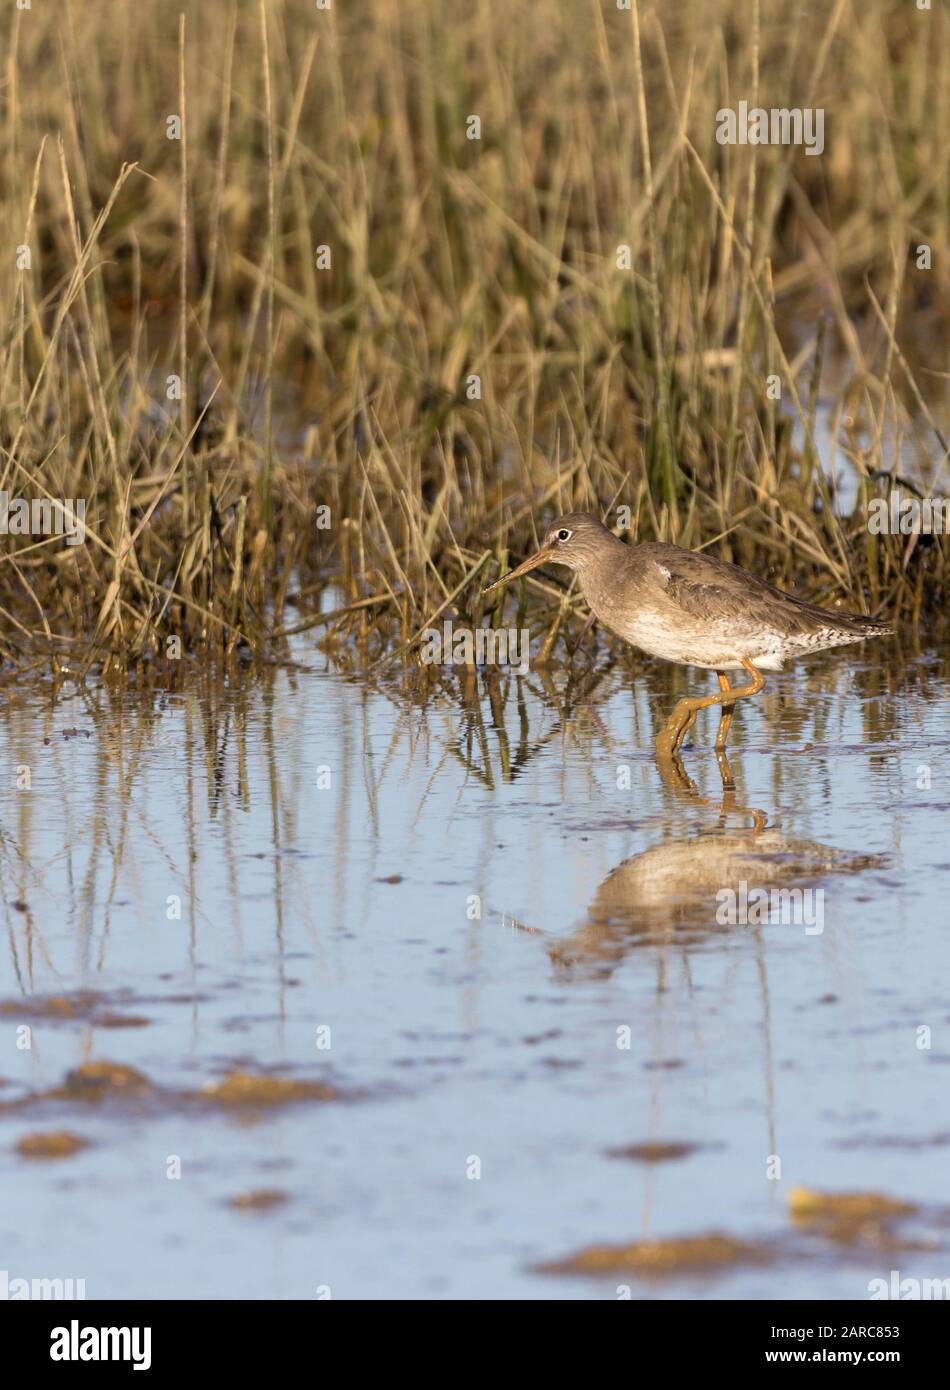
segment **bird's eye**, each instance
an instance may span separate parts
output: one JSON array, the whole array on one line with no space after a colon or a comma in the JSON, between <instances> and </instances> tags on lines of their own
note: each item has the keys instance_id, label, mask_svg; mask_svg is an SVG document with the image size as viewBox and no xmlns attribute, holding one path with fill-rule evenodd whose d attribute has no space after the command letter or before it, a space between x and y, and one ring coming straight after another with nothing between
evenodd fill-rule
<instances>
[{"instance_id":1,"label":"bird's eye","mask_svg":"<svg viewBox=\"0 0 950 1390\"><path fill-rule=\"evenodd\" d=\"M562 529L557 532L556 539L561 542L565 542L570 539L572 532L567 529Z\"/></svg>"}]
</instances>

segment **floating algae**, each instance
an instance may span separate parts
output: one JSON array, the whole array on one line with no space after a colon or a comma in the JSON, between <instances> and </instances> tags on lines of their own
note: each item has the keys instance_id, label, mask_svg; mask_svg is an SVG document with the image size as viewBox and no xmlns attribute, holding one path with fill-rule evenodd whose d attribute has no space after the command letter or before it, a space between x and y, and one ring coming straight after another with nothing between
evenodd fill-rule
<instances>
[{"instance_id":1,"label":"floating algae","mask_svg":"<svg viewBox=\"0 0 950 1390\"><path fill-rule=\"evenodd\" d=\"M14 1101L0 1104L0 1113L21 1111L54 1102L134 1102L137 1110L141 1110L144 1101L149 1108L215 1104L239 1110L310 1101L328 1102L343 1099L345 1094L327 1082L279 1077L234 1071L219 1081L205 1083L201 1090L184 1090L156 1086L142 1072L131 1066L104 1061L86 1063L68 1072L62 1084L45 1090L30 1093Z\"/></svg>"},{"instance_id":2,"label":"floating algae","mask_svg":"<svg viewBox=\"0 0 950 1390\"><path fill-rule=\"evenodd\" d=\"M641 1143L612 1148L607 1151L608 1157L650 1163L679 1160L700 1150L703 1146L694 1143L647 1141Z\"/></svg>"},{"instance_id":3,"label":"floating algae","mask_svg":"<svg viewBox=\"0 0 950 1390\"><path fill-rule=\"evenodd\" d=\"M825 1222L859 1222L873 1220L887 1219L914 1214L917 1208L912 1204L874 1192L856 1192L836 1194L823 1193L803 1188L794 1188L789 1195L789 1207L794 1220Z\"/></svg>"},{"instance_id":4,"label":"floating algae","mask_svg":"<svg viewBox=\"0 0 950 1390\"><path fill-rule=\"evenodd\" d=\"M69 1131L52 1132L29 1134L20 1139L16 1146L16 1151L24 1158L57 1159L68 1157L89 1146L88 1141Z\"/></svg>"},{"instance_id":5,"label":"floating algae","mask_svg":"<svg viewBox=\"0 0 950 1390\"><path fill-rule=\"evenodd\" d=\"M116 1095L142 1094L149 1090L150 1082L144 1074L130 1066L103 1061L85 1063L67 1073L63 1088L51 1094L65 1098L76 1098L86 1100L97 1100Z\"/></svg>"},{"instance_id":6,"label":"floating algae","mask_svg":"<svg viewBox=\"0 0 950 1390\"><path fill-rule=\"evenodd\" d=\"M743 1242L717 1232L705 1235L639 1242L618 1246L596 1245L560 1260L539 1266L538 1272L553 1274L578 1274L601 1275L628 1273L647 1276L711 1270L741 1264L766 1262L770 1257L762 1247Z\"/></svg>"},{"instance_id":7,"label":"floating algae","mask_svg":"<svg viewBox=\"0 0 950 1390\"><path fill-rule=\"evenodd\" d=\"M278 1189L263 1189L234 1195L230 1200L230 1205L237 1210L246 1211L265 1211L290 1201L288 1193Z\"/></svg>"},{"instance_id":8,"label":"floating algae","mask_svg":"<svg viewBox=\"0 0 950 1390\"><path fill-rule=\"evenodd\" d=\"M904 1218L916 1216L919 1210L916 1205L875 1192L824 1193L796 1187L789 1194L790 1215L795 1223L826 1240L846 1244L859 1244L886 1250L932 1250L937 1248L932 1240L920 1241L895 1232L893 1228Z\"/></svg>"},{"instance_id":9,"label":"floating algae","mask_svg":"<svg viewBox=\"0 0 950 1390\"><path fill-rule=\"evenodd\" d=\"M54 1021L61 1020L85 1021L97 1027L114 1028L146 1027L151 1021L142 1015L119 1013L103 995L87 991L81 991L69 996L50 996L0 1001L0 1015L17 1017L26 1020Z\"/></svg>"},{"instance_id":10,"label":"floating algae","mask_svg":"<svg viewBox=\"0 0 950 1390\"><path fill-rule=\"evenodd\" d=\"M229 1074L219 1082L208 1082L203 1088L202 1094L205 1098L232 1106L256 1106L310 1100L332 1101L339 1098L339 1092L333 1087L326 1083L234 1072Z\"/></svg>"}]
</instances>

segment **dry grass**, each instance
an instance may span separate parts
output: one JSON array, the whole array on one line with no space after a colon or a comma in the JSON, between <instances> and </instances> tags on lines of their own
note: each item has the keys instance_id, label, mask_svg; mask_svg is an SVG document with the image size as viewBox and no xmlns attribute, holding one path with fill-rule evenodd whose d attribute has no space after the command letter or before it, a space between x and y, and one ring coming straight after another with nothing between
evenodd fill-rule
<instances>
[{"instance_id":1,"label":"dry grass","mask_svg":"<svg viewBox=\"0 0 950 1390\"><path fill-rule=\"evenodd\" d=\"M81 547L39 537L6 538L0 561L1 654L12 669L30 660L121 666L166 653L174 635L189 655L281 648L281 634L310 624L342 658L363 664L400 652L440 606L483 619L470 582L479 565L525 551L555 509L631 507L633 537L704 547L819 599L921 618L936 609L947 579L946 543L868 535L864 507L903 471L926 495L945 491L950 299L950 16L892 0L813 0L802 17L785 4L700 0L620 12L610 4L539 0L449 8L437 0L364 0L324 11L302 4L185 5L183 19L155 0L4 11L0 161L5 251L0 256L0 486L14 496L86 499L88 539ZM826 152L717 145L715 112L740 101L825 108ZM530 584L531 614L550 651L572 608L552 582ZM848 474L857 490L853 507L834 496L834 479ZM916 269L918 244L933 246L933 270ZM782 377L783 401L766 398L768 374ZM170 115L183 116L183 140L166 138ZM618 245L631 246L631 270L617 269ZM481 140L466 139L468 116L481 118ZM169 375L181 377L180 400L166 396ZM330 247L332 268L318 268L318 247ZM319 506L329 507L330 530L315 526Z\"/></svg>"}]
</instances>

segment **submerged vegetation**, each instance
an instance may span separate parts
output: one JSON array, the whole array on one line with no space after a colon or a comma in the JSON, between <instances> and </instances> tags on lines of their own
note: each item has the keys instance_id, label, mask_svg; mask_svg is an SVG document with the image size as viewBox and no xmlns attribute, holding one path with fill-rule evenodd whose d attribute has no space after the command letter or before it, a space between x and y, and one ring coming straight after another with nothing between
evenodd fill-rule
<instances>
[{"instance_id":1,"label":"submerged vegetation","mask_svg":"<svg viewBox=\"0 0 950 1390\"><path fill-rule=\"evenodd\" d=\"M920 621L938 615L948 571L945 538L871 532L866 509L896 487L921 498L946 492L950 319L950 14L887 0L814 0L806 8L717 0L616 5L549 0L448 8L434 0L332 6L183 4L181 16L153 0L111 6L7 8L3 18L0 299L0 489L11 498L84 501L86 539L9 534L0 560L3 663L114 667L174 653L280 652L286 635L309 627L346 660L409 658L418 632L452 610L485 620L474 579L533 546L543 518L577 507L629 522L629 536L704 548L817 600ZM824 110L824 150L717 143L717 110L738 105ZM569 588L531 579L529 616L548 654L575 610Z\"/></svg>"}]
</instances>

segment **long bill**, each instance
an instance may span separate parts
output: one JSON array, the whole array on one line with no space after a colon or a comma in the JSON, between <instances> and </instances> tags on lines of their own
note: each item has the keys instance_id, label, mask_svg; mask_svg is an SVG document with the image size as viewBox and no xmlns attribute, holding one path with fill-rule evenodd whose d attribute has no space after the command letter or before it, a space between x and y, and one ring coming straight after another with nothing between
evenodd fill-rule
<instances>
[{"instance_id":1,"label":"long bill","mask_svg":"<svg viewBox=\"0 0 950 1390\"><path fill-rule=\"evenodd\" d=\"M514 569L501 576L481 591L483 595L488 594L512 580L521 576L549 561L555 556L552 548L548 547L539 550Z\"/></svg>"}]
</instances>

